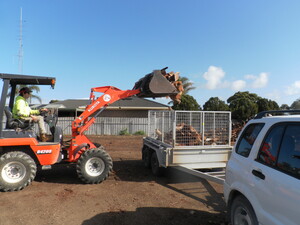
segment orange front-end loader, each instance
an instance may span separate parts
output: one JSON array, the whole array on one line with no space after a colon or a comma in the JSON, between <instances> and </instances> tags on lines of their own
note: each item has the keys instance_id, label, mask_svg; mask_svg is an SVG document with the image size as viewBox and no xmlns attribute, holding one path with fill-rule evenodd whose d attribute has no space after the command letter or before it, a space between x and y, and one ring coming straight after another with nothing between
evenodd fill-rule
<instances>
[{"instance_id":1,"label":"orange front-end loader","mask_svg":"<svg viewBox=\"0 0 300 225\"><path fill-rule=\"evenodd\" d=\"M53 115L45 116L49 124L52 139L47 142L41 142L37 133L32 129L32 125L13 119L11 113L14 102L17 85L49 85L54 88L55 82L55 78L51 77L5 74L0 73L0 77L3 81L2 95L0 101L0 191L17 191L22 189L28 185L34 180L38 165L42 168L48 168L57 163L76 163L76 170L79 177L84 183L92 184L96 184L101 182L107 178L112 169L112 159L102 146L98 146L89 140L83 133L95 122L96 117L109 105L116 101L135 95L141 97L161 97L165 96L176 95L178 91L165 76L165 69L161 70L156 70L142 78L137 82L132 90L121 90L112 86L97 87L91 89L90 102L83 113L72 122L72 137L67 146L63 141L62 129L56 125L57 118L53 117ZM6 104L7 97L10 92L8 107ZM94 96L96 92L103 93L98 97ZM3 122L4 114L6 115L6 123Z\"/></svg>"}]
</instances>

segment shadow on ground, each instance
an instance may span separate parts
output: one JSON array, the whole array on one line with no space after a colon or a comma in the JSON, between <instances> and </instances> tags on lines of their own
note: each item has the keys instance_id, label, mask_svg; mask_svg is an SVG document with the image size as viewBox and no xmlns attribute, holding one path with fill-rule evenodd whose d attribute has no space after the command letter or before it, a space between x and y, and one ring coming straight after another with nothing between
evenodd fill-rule
<instances>
[{"instance_id":1,"label":"shadow on ground","mask_svg":"<svg viewBox=\"0 0 300 225\"><path fill-rule=\"evenodd\" d=\"M76 171L76 167L75 164L54 164L56 165L52 165L52 168L48 170L43 170L40 168L38 168L36 176L35 181L40 182L54 183L71 184L80 184L81 182L77 175Z\"/></svg>"},{"instance_id":2,"label":"shadow on ground","mask_svg":"<svg viewBox=\"0 0 300 225\"><path fill-rule=\"evenodd\" d=\"M113 172L110 174L109 179L113 179L121 181L142 182L150 181L154 181L158 178L154 177L149 169L144 168L141 160L126 160L122 161L113 161ZM69 184L77 184L81 183L77 175L76 170L76 164L54 164L51 169L47 170L43 170L39 167L38 169L35 181L40 182L58 183Z\"/></svg>"},{"instance_id":3,"label":"shadow on ground","mask_svg":"<svg viewBox=\"0 0 300 225\"><path fill-rule=\"evenodd\" d=\"M111 179L119 181L134 182L150 182L154 181L159 184L174 191L178 192L191 198L196 200L220 213L223 212L226 207L223 198L223 194L216 191L212 184L206 180L172 168L165 169L163 177L157 177L153 175L150 169L144 167L141 160L125 160L123 161L118 161L114 162L113 171L108 179ZM83 184L78 177L76 171L75 164L59 164L53 166L52 170L38 170L38 172L35 181L40 182L58 183L67 184ZM176 184L183 184L188 183L187 188L186 188ZM202 192L205 192L205 198L200 197Z\"/></svg>"},{"instance_id":4,"label":"shadow on ground","mask_svg":"<svg viewBox=\"0 0 300 225\"><path fill-rule=\"evenodd\" d=\"M182 225L223 225L228 224L224 220L224 215L220 213L216 214L201 211L185 209L175 208L148 207L147 207L143 207L141 208L137 208L136 211L122 211L105 213L99 214L83 222L82 225L97 225L101 224L118 225Z\"/></svg>"},{"instance_id":5,"label":"shadow on ground","mask_svg":"<svg viewBox=\"0 0 300 225\"><path fill-rule=\"evenodd\" d=\"M142 182L147 182L154 181L167 188L185 195L198 201L209 207L213 208L216 212L224 212L224 209L226 209L225 203L223 200L223 193L217 192L210 182L206 180L192 175L178 170L174 168L168 168L164 170L163 176L157 177L153 175L150 169L144 167L141 160L134 160L128 161L119 161L114 164L115 177L121 181ZM183 184L188 183L187 188L175 184ZM202 192L207 192L204 198L200 198Z\"/></svg>"}]
</instances>

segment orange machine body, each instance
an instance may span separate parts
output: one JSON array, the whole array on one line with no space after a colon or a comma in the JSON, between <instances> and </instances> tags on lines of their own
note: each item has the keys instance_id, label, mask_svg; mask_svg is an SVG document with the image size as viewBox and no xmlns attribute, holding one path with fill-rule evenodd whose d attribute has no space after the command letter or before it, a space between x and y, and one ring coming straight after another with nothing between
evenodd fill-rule
<instances>
[{"instance_id":1,"label":"orange machine body","mask_svg":"<svg viewBox=\"0 0 300 225\"><path fill-rule=\"evenodd\" d=\"M49 142L39 142L34 138L29 138L25 137L27 138L12 138L0 139L0 146L4 147L8 147L12 149L24 148L24 150L30 148L36 157L36 158L39 162L40 165L51 165L55 164L58 160L61 148L61 146L59 143Z\"/></svg>"}]
</instances>

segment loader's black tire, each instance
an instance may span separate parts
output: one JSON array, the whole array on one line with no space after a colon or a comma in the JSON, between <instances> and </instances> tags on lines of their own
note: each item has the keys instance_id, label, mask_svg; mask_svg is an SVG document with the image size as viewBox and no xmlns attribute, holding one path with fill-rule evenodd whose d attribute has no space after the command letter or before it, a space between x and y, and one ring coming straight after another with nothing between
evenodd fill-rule
<instances>
[{"instance_id":1,"label":"loader's black tire","mask_svg":"<svg viewBox=\"0 0 300 225\"><path fill-rule=\"evenodd\" d=\"M77 162L76 169L78 176L82 181L83 182L87 184L96 184L100 183L106 179L109 175L112 170L113 163L111 157L106 152L103 147L98 147L100 148L91 149L84 152L80 157Z\"/></svg>"},{"instance_id":2,"label":"loader's black tire","mask_svg":"<svg viewBox=\"0 0 300 225\"><path fill-rule=\"evenodd\" d=\"M101 144L97 143L92 143L98 148L103 148L103 146Z\"/></svg>"},{"instance_id":3,"label":"loader's black tire","mask_svg":"<svg viewBox=\"0 0 300 225\"><path fill-rule=\"evenodd\" d=\"M151 156L151 168L152 172L154 175L159 177L163 175L164 169L164 168L159 166L159 163L156 152L153 152Z\"/></svg>"},{"instance_id":4,"label":"loader's black tire","mask_svg":"<svg viewBox=\"0 0 300 225\"><path fill-rule=\"evenodd\" d=\"M24 188L30 184L34 180L36 173L37 169L35 161L28 155L26 153L17 151L9 152L3 154L0 158L0 191L6 192L11 191L18 191Z\"/></svg>"}]
</instances>

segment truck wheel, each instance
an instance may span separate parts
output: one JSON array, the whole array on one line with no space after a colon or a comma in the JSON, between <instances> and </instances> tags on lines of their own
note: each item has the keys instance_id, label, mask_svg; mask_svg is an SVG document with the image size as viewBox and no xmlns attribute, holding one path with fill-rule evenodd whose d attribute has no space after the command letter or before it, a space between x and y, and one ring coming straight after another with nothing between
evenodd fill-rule
<instances>
[{"instance_id":1,"label":"truck wheel","mask_svg":"<svg viewBox=\"0 0 300 225\"><path fill-rule=\"evenodd\" d=\"M146 168L150 168L151 166L151 152L150 150L147 146L143 146L142 153L142 157L143 163Z\"/></svg>"},{"instance_id":2,"label":"truck wheel","mask_svg":"<svg viewBox=\"0 0 300 225\"><path fill-rule=\"evenodd\" d=\"M3 154L0 158L0 190L5 192L12 191L17 191L22 189L30 184L34 180L36 173L37 168L35 162L30 156L23 152L19 152L15 151L16 152L10 152Z\"/></svg>"},{"instance_id":3,"label":"truck wheel","mask_svg":"<svg viewBox=\"0 0 300 225\"><path fill-rule=\"evenodd\" d=\"M231 210L230 208L231 214L231 221L232 225L247 225L258 225L258 222L254 211L250 203L246 198L242 196L237 196L233 201L231 205Z\"/></svg>"},{"instance_id":4,"label":"truck wheel","mask_svg":"<svg viewBox=\"0 0 300 225\"><path fill-rule=\"evenodd\" d=\"M100 183L106 179L109 175L109 174L112 170L112 165L113 165L111 157L107 154L103 147L99 147L101 148L87 150L81 155L77 162L76 169L78 176L84 183L89 184L96 184Z\"/></svg>"},{"instance_id":5,"label":"truck wheel","mask_svg":"<svg viewBox=\"0 0 300 225\"><path fill-rule=\"evenodd\" d=\"M163 168L159 166L159 163L156 152L153 152L151 156L151 167L152 173L156 176L161 176L163 173Z\"/></svg>"}]
</instances>

